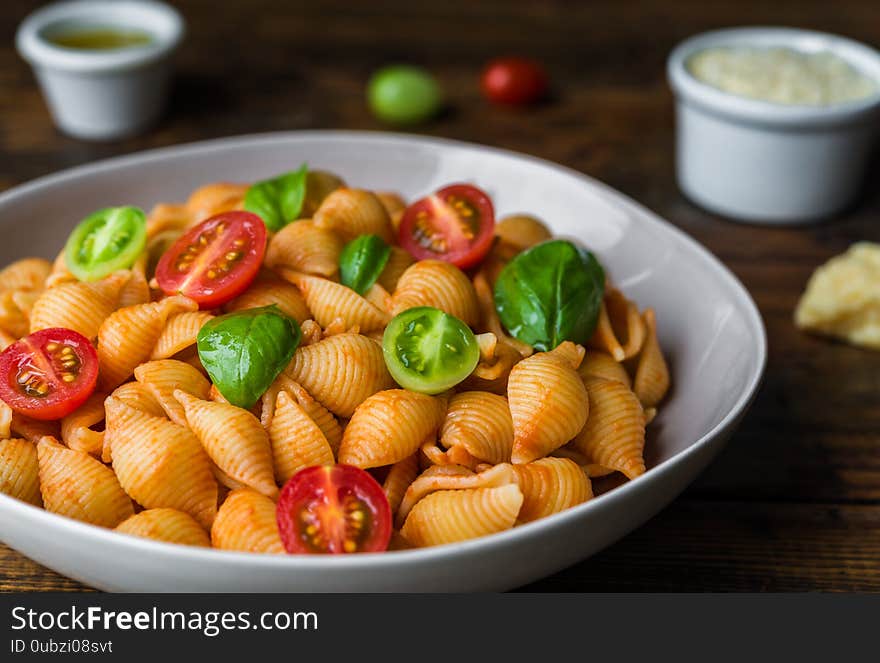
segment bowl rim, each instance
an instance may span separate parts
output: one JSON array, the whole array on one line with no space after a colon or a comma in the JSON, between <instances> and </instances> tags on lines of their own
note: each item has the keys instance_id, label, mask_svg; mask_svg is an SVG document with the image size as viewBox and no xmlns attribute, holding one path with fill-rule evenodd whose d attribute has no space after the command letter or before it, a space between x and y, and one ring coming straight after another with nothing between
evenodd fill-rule
<instances>
[{"instance_id":1,"label":"bowl rim","mask_svg":"<svg viewBox=\"0 0 880 663\"><path fill-rule=\"evenodd\" d=\"M667 75L670 86L678 99L734 121L784 128L801 129L852 124L872 119L880 110L880 52L868 45L849 38L825 32L788 27L756 26L719 29L696 34L679 43L670 53L667 60ZM793 104L789 105L741 96L721 90L696 78L686 66L688 59L696 53L709 48L742 45L787 47L800 51L828 51L839 57L875 82L877 88L873 94L862 99L823 106Z\"/></svg>"},{"instance_id":2,"label":"bowl rim","mask_svg":"<svg viewBox=\"0 0 880 663\"><path fill-rule=\"evenodd\" d=\"M60 534L71 532L89 536L96 543L113 545L124 551L153 554L161 558L207 563L222 561L235 564L256 565L270 569L334 570L343 564L354 570L366 569L387 564L398 565L421 564L449 555L462 555L482 549L486 551L545 533L579 519L586 512L612 506L702 450L737 424L757 395L767 365L767 337L762 317L750 293L736 276L706 248L683 231L623 193L583 173L549 160L506 149L458 140L413 134L373 131L307 130L255 133L167 146L101 160L67 169L32 180L0 193L0 210L16 199L82 176L96 175L123 167L180 156L209 154L213 151L240 148L253 148L283 140L318 139L343 142L396 143L402 146L441 147L487 152L550 169L612 198L611 204L624 206L688 247L706 267L714 272L731 291L742 308L756 351L753 371L733 406L718 423L683 450L649 469L646 473L584 503L544 518L498 533L461 542L429 547L345 556L345 561L321 555L262 554L204 548L164 542L128 535L53 513L0 493L0 512L30 519L35 526L58 528Z\"/></svg>"},{"instance_id":3,"label":"bowl rim","mask_svg":"<svg viewBox=\"0 0 880 663\"><path fill-rule=\"evenodd\" d=\"M33 67L87 74L97 74L136 69L162 60L177 48L185 35L185 21L176 8L158 0L73 0L52 3L33 12L24 19L17 29L15 41L18 52ZM146 30L154 39L149 43L138 47L107 50L80 50L57 46L45 38L44 31L56 24L95 17L102 16L94 22L104 25L117 26Z\"/></svg>"}]
</instances>

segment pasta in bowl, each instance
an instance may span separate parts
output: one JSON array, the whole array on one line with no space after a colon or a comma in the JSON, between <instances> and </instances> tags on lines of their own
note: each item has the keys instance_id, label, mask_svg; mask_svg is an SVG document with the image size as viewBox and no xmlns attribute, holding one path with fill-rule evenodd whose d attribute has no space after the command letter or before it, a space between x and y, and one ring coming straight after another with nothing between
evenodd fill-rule
<instances>
[{"instance_id":1,"label":"pasta in bowl","mask_svg":"<svg viewBox=\"0 0 880 663\"><path fill-rule=\"evenodd\" d=\"M300 552L366 552L337 562L349 569L375 558L369 551L396 550L383 556L416 559L425 553L408 548L454 544L457 551L556 519L587 506L607 474L634 479L646 473L645 429L663 407L670 376L652 308L641 308L602 268L588 236L554 237L549 225L523 214L494 216L494 197L470 184L417 190L405 185L406 200L381 188L349 188L333 170L301 169L252 184L199 186L184 203L160 204L141 217L135 208L106 208L91 234L76 230L54 265L34 259L15 263L0 275L11 301L33 300L7 330L9 349L34 353L29 362L11 361L19 378L22 365L50 366L41 383L35 373L9 383L38 401L37 389L78 388L89 359L59 336L35 345L30 336L68 329L96 345L98 378L61 418L12 407L7 440L16 480L3 483L48 511L140 537L252 553L311 564ZM594 501L624 492L625 485Z\"/></svg>"}]
</instances>

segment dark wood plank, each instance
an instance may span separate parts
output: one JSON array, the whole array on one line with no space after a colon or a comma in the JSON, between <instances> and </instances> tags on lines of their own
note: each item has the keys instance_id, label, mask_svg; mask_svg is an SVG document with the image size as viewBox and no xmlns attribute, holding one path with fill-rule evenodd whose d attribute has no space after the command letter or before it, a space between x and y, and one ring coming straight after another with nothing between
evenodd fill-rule
<instances>
[{"instance_id":1,"label":"dark wood plank","mask_svg":"<svg viewBox=\"0 0 880 663\"><path fill-rule=\"evenodd\" d=\"M770 351L766 381L753 408L727 449L682 497L647 526L590 560L533 586L537 589L877 590L880 454L880 355L803 335L791 323L792 312L811 270L858 239L880 240L880 164L872 168L860 203L829 223L807 228L785 229L737 225L700 210L679 194L674 181L672 99L665 81L665 56L680 39L703 30L736 25L783 24L826 30L880 45L875 0L727 1L527 2L451 0L427 6L402 0L279 2L267 0L224 2L221 12L213 0L176 1L190 23L190 34L181 52L171 108L157 128L146 135L117 143L85 144L60 135L53 129L30 71L11 48L15 26L39 1L5 0L0 15L0 189L83 162L146 148L240 133L315 128L386 129L365 110L362 90L372 68L393 61L411 61L431 67L446 88L449 110L417 132L496 145L551 159L596 177L634 197L704 243L738 275L755 297L767 325ZM529 53L545 62L553 76L553 98L536 109L520 111L491 107L480 97L476 75L488 57L507 52ZM0 547L0 589L69 589L77 586Z\"/></svg>"}]
</instances>

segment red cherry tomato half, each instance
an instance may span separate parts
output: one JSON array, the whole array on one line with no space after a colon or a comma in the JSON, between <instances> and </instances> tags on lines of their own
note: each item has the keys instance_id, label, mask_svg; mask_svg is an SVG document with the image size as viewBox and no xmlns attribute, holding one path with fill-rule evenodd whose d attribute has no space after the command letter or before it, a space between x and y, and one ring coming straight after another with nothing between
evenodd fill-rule
<instances>
[{"instance_id":1,"label":"red cherry tomato half","mask_svg":"<svg viewBox=\"0 0 880 663\"><path fill-rule=\"evenodd\" d=\"M533 103L545 95L548 87L547 76L542 66L533 60L512 57L493 60L484 69L481 80L481 86L486 97L493 102L514 105L521 105Z\"/></svg>"},{"instance_id":2,"label":"red cherry tomato half","mask_svg":"<svg viewBox=\"0 0 880 663\"><path fill-rule=\"evenodd\" d=\"M87 338L75 331L63 328L51 328L38 331L17 341L0 353L0 396L14 411L35 419L46 420L57 420L71 413L84 403L94 391L98 376L98 357L94 347Z\"/></svg>"},{"instance_id":3,"label":"red cherry tomato half","mask_svg":"<svg viewBox=\"0 0 880 663\"><path fill-rule=\"evenodd\" d=\"M333 554L383 551L387 548L391 534L391 510L383 489L370 474L363 470L349 465L307 467L295 474L282 488L277 505L277 521L284 546L289 553Z\"/></svg>"},{"instance_id":4,"label":"red cherry tomato half","mask_svg":"<svg viewBox=\"0 0 880 663\"><path fill-rule=\"evenodd\" d=\"M215 308L239 295L247 288L257 275L266 249L267 233L265 225L259 217L249 212L233 211L211 217L191 229L173 244L162 256L157 265L156 278L160 288L168 295L182 294L198 302L203 310Z\"/></svg>"},{"instance_id":5,"label":"red cherry tomato half","mask_svg":"<svg viewBox=\"0 0 880 663\"><path fill-rule=\"evenodd\" d=\"M463 269L473 266L482 260L491 248L495 222L493 205L487 194L478 188L467 184L454 184L439 190L435 193L414 203L405 210L399 227L399 243L417 259L435 259L447 261Z\"/></svg>"}]
</instances>

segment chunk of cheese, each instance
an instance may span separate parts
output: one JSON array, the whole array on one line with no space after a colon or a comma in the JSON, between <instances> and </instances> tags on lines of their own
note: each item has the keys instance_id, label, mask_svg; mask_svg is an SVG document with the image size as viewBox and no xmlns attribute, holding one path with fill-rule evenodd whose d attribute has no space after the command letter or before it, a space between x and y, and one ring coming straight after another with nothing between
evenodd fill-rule
<instances>
[{"instance_id":1,"label":"chunk of cheese","mask_svg":"<svg viewBox=\"0 0 880 663\"><path fill-rule=\"evenodd\" d=\"M880 244L865 242L855 243L846 253L833 258L817 269L810 279L795 312L795 322L798 327L810 331L842 339L854 345L880 350Z\"/></svg>"}]
</instances>

